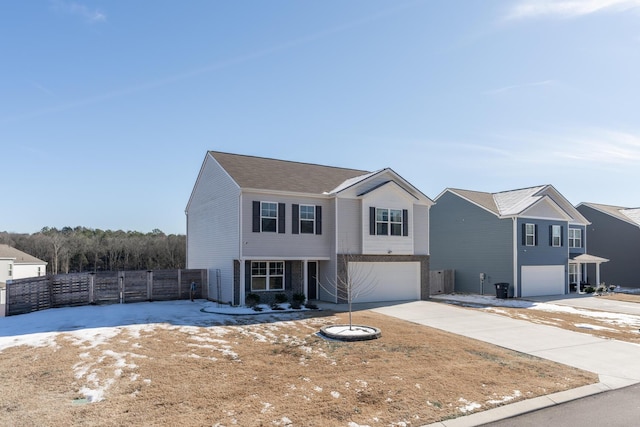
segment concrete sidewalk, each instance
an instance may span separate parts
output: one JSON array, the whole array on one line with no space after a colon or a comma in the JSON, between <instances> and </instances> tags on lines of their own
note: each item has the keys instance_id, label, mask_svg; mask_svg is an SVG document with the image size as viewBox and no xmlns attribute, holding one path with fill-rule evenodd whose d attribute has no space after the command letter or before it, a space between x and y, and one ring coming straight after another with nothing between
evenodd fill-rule
<instances>
[{"instance_id":1,"label":"concrete sidewalk","mask_svg":"<svg viewBox=\"0 0 640 427\"><path fill-rule=\"evenodd\" d=\"M475 310L470 310L443 303L424 301L416 301L400 304L372 307L373 311L423 325L494 344L499 346L589 371L599 375L600 383L512 404L431 425L436 426L457 427L468 426L476 426L604 391L620 388L640 382L640 346L630 343L603 339L562 329Z\"/></svg>"}]
</instances>

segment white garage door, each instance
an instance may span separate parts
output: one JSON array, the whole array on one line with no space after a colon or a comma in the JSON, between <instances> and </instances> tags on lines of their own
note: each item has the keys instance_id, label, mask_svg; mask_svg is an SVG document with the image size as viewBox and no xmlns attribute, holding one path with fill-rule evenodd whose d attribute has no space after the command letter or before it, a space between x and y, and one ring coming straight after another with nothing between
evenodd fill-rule
<instances>
[{"instance_id":1,"label":"white garage door","mask_svg":"<svg viewBox=\"0 0 640 427\"><path fill-rule=\"evenodd\" d=\"M408 300L420 300L420 262L389 262L385 263L367 262L349 262L349 274L353 284L353 302L374 302Z\"/></svg>"},{"instance_id":2,"label":"white garage door","mask_svg":"<svg viewBox=\"0 0 640 427\"><path fill-rule=\"evenodd\" d=\"M551 265L553 266L522 266L521 275L521 281L522 285L521 289L522 297L532 296L555 295L561 295L565 293L565 270L564 266Z\"/></svg>"}]
</instances>

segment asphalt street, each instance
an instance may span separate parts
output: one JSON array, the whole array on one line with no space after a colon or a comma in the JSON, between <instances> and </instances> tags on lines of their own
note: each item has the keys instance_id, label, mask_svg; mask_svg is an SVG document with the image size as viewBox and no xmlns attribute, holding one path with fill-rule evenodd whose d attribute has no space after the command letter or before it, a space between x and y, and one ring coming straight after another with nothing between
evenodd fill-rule
<instances>
[{"instance_id":1,"label":"asphalt street","mask_svg":"<svg viewBox=\"0 0 640 427\"><path fill-rule=\"evenodd\" d=\"M482 425L493 427L536 427L543 426L552 427L556 426L569 427L599 426L616 427L627 427L640 424L640 383L631 386L590 396L503 420L489 423Z\"/></svg>"}]
</instances>

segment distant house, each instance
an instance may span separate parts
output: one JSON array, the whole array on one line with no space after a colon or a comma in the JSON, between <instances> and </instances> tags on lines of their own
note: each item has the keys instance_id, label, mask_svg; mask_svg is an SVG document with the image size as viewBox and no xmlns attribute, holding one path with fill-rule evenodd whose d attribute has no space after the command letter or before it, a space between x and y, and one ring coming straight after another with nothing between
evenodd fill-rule
<instances>
[{"instance_id":1,"label":"distant house","mask_svg":"<svg viewBox=\"0 0 640 427\"><path fill-rule=\"evenodd\" d=\"M242 305L248 293L260 294L262 301L272 301L276 293L304 293L308 299L335 302L345 302L339 292L349 274L353 277L364 271L368 281L375 285L370 292L360 294L356 302L428 299L429 237L429 209L434 202L392 170L387 168L373 172L211 151L206 154L186 209L187 223L187 267L209 269L209 294L212 299Z\"/></svg>"},{"instance_id":2,"label":"distant house","mask_svg":"<svg viewBox=\"0 0 640 427\"><path fill-rule=\"evenodd\" d=\"M590 223L551 184L529 188L493 193L454 189L447 189L437 196L430 212L431 270L455 270L455 291L482 294L496 294L495 283L508 283L515 297L567 294L570 290L570 284L580 284L585 264L604 261L586 254L586 226Z\"/></svg>"},{"instance_id":3,"label":"distant house","mask_svg":"<svg viewBox=\"0 0 640 427\"><path fill-rule=\"evenodd\" d=\"M619 286L640 288L640 276L637 269L640 264L640 208L630 208L592 203L581 203L576 207L579 212L591 222L588 232L589 238L589 249L594 254L609 259L608 263L602 265L601 280L606 283ZM593 277L594 273L592 268L589 268L589 276Z\"/></svg>"},{"instance_id":4,"label":"distant house","mask_svg":"<svg viewBox=\"0 0 640 427\"><path fill-rule=\"evenodd\" d=\"M5 244L0 244L0 283L4 284L9 280L46 275L46 262L10 246Z\"/></svg>"}]
</instances>

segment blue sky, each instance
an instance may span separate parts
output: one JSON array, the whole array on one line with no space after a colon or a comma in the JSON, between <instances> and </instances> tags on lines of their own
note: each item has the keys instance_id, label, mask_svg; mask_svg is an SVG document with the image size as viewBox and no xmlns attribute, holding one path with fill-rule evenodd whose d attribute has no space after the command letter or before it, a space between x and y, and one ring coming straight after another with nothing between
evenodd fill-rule
<instances>
[{"instance_id":1,"label":"blue sky","mask_svg":"<svg viewBox=\"0 0 640 427\"><path fill-rule=\"evenodd\" d=\"M492 192L552 183L571 203L590 202L640 207L640 108L640 0L469 0L187 1L0 1L0 146L5 188L0 218L0 231L34 233L45 227L83 226L91 228L186 233L184 210L207 149L369 170L391 167L433 199L447 187Z\"/></svg>"}]
</instances>

